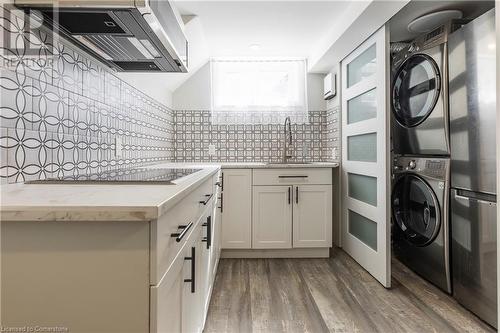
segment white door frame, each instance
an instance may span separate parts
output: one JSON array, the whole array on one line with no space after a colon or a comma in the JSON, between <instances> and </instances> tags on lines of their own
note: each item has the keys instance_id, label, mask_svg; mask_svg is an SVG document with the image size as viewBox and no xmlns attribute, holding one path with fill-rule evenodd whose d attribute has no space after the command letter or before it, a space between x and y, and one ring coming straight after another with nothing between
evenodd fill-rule
<instances>
[{"instance_id":1,"label":"white door frame","mask_svg":"<svg viewBox=\"0 0 500 333\"><path fill-rule=\"evenodd\" d=\"M385 287L391 287L390 217L390 194L391 190L390 181L390 89L389 85L390 79L389 72L390 68L389 55L389 30L387 26L383 26L345 58L341 61L342 89L341 99L342 111L342 228L342 245L345 251L350 255ZM376 87L377 117L347 125L347 101ZM354 135L373 133L377 132L377 162L348 161L347 138ZM375 74L347 88L347 65L374 44L376 44L376 53L377 69ZM348 196L348 173L377 177L377 203L376 207ZM377 223L377 250L373 249L354 236L349 233L348 218L349 209Z\"/></svg>"}]
</instances>

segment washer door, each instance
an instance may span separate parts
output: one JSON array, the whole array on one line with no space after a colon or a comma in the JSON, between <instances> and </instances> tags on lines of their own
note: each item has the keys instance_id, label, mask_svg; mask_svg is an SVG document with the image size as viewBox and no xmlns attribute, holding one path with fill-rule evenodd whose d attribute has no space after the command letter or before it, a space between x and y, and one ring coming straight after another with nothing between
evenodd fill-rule
<instances>
[{"instance_id":1,"label":"washer door","mask_svg":"<svg viewBox=\"0 0 500 333\"><path fill-rule=\"evenodd\" d=\"M413 174L407 174L398 179L394 187L392 197L392 208L394 221L399 230L410 243L417 246L425 246L431 243L436 237L439 231L441 222L440 215L440 208L435 194L429 185L421 178Z\"/></svg>"},{"instance_id":2,"label":"washer door","mask_svg":"<svg viewBox=\"0 0 500 333\"><path fill-rule=\"evenodd\" d=\"M405 127L415 127L424 121L431 113L435 106L440 94L441 86L441 79L438 67L435 61L429 56L422 54L416 54L411 56L401 65L396 74L393 81L392 92L392 109L395 117L399 124Z\"/></svg>"}]
</instances>

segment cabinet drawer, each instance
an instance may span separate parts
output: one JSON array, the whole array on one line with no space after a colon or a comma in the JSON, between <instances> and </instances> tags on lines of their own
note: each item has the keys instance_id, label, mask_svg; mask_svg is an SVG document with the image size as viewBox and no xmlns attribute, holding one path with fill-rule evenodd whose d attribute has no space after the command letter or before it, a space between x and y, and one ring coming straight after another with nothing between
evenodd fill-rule
<instances>
[{"instance_id":1,"label":"cabinet drawer","mask_svg":"<svg viewBox=\"0 0 500 333\"><path fill-rule=\"evenodd\" d=\"M253 185L284 185L307 184L319 184L328 185L332 184L332 168L287 168L285 169L253 169Z\"/></svg>"},{"instance_id":2,"label":"cabinet drawer","mask_svg":"<svg viewBox=\"0 0 500 333\"><path fill-rule=\"evenodd\" d=\"M180 201L173 207L155 221L152 221L151 226L151 284L156 285L160 280L185 242L194 228L196 223L200 218L207 208L212 210L215 197L213 191L214 189L212 176L210 178ZM173 234L180 233L184 230L178 226L186 226L191 224L190 228L180 242L177 242L175 237L170 236ZM206 204L200 203L205 201Z\"/></svg>"},{"instance_id":3,"label":"cabinet drawer","mask_svg":"<svg viewBox=\"0 0 500 333\"><path fill-rule=\"evenodd\" d=\"M186 301L186 290L190 295L191 283L185 280L192 278L192 261L186 259L192 255L192 247L199 246L201 239L201 218L191 232L173 259L166 273L162 278L157 285L150 287L150 333L181 332L186 331L183 327L182 323L186 316L183 306ZM196 280L195 283L200 283Z\"/></svg>"}]
</instances>

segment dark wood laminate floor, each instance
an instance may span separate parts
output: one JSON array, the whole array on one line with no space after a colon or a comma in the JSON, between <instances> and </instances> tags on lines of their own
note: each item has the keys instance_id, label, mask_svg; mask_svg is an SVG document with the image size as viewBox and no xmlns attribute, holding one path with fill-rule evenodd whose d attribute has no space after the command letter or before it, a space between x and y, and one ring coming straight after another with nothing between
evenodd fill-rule
<instances>
[{"instance_id":1,"label":"dark wood laminate floor","mask_svg":"<svg viewBox=\"0 0 500 333\"><path fill-rule=\"evenodd\" d=\"M353 332L419 332L494 332L491 328L460 306L450 297L417 276L398 262L393 262L393 271L392 288L387 291L342 250L336 249L332 258L326 259L222 259L220 263L204 332L336 332L340 333Z\"/></svg>"}]
</instances>

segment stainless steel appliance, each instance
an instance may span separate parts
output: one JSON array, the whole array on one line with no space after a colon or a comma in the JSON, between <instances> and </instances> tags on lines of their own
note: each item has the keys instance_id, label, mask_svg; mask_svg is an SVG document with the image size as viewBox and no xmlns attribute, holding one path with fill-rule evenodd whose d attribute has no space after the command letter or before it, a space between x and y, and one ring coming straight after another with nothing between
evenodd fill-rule
<instances>
[{"instance_id":1,"label":"stainless steel appliance","mask_svg":"<svg viewBox=\"0 0 500 333\"><path fill-rule=\"evenodd\" d=\"M392 140L394 153L400 155L450 155L449 140L448 86L447 60L447 38L451 30L455 28L455 24L450 23L439 27L432 31L416 39L394 55L392 62L392 96L391 100L392 106Z\"/></svg>"},{"instance_id":2,"label":"stainless steel appliance","mask_svg":"<svg viewBox=\"0 0 500 333\"><path fill-rule=\"evenodd\" d=\"M14 0L15 5L26 10L30 10L30 18L38 18L50 27L56 29L73 42L105 63L119 71L143 71L188 72L188 42L183 30L182 20L168 0L96 0L73 1L41 0Z\"/></svg>"},{"instance_id":3,"label":"stainless steel appliance","mask_svg":"<svg viewBox=\"0 0 500 333\"><path fill-rule=\"evenodd\" d=\"M405 265L446 292L451 293L451 283L449 253L449 229L448 212L449 190L449 171L450 161L446 158L424 157L395 157L394 162L392 200L392 242L394 255Z\"/></svg>"},{"instance_id":4,"label":"stainless steel appliance","mask_svg":"<svg viewBox=\"0 0 500 333\"><path fill-rule=\"evenodd\" d=\"M497 280L496 259L497 255L496 222L496 92L495 17L493 9L455 32L449 37L450 111L451 151L451 210L453 295L463 305L493 326L497 327Z\"/></svg>"},{"instance_id":5,"label":"stainless steel appliance","mask_svg":"<svg viewBox=\"0 0 500 333\"><path fill-rule=\"evenodd\" d=\"M112 170L100 173L64 176L31 181L26 183L54 183L58 184L65 183L76 183L87 184L91 183L108 184L135 184L139 183L150 184L156 184L167 185L172 184L182 178L188 176L201 170L202 169L172 168L139 167L141 168L132 168Z\"/></svg>"}]
</instances>

